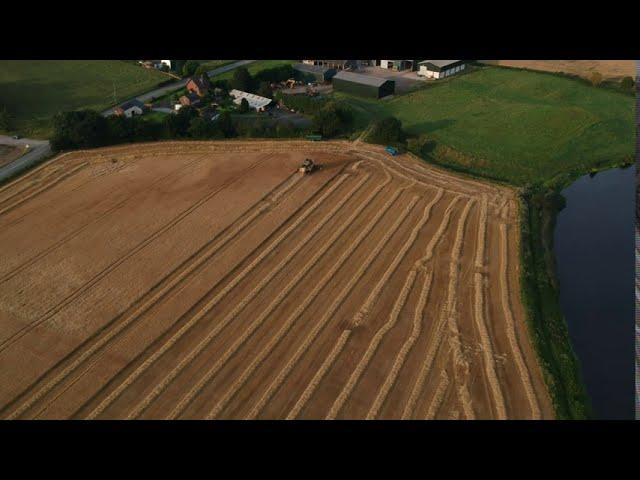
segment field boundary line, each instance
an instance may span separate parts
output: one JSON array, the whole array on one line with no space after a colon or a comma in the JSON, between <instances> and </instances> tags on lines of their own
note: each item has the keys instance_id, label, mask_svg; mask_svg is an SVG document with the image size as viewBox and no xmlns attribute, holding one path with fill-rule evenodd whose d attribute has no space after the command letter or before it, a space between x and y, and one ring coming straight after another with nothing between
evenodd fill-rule
<instances>
[{"instance_id":1,"label":"field boundary line","mask_svg":"<svg viewBox=\"0 0 640 480\"><path fill-rule=\"evenodd\" d=\"M334 263L329 271L314 287L304 300L287 319L275 335L271 337L267 343L244 370L240 376L231 386L223 396L207 414L208 419L215 418L235 395L253 373L286 335L299 317L305 311L348 258L359 244L354 242L349 247L342 255L338 261ZM387 184L383 183L371 192L368 196L334 232L330 238L324 243L328 246L320 250L287 285L280 294L284 298L299 282L344 232L358 217L362 212ZM224 365L223 359L231 357L225 353L222 359L216 362L219 366L215 373ZM268 308L262 313L269 315L274 309Z\"/></svg>"},{"instance_id":2,"label":"field boundary line","mask_svg":"<svg viewBox=\"0 0 640 480\"><path fill-rule=\"evenodd\" d=\"M89 165L87 161L76 166L65 172L48 183L38 188L24 197L5 207L0 210L0 216L1 216L14 209L38 195L54 187L77 173Z\"/></svg>"},{"instance_id":3,"label":"field boundary line","mask_svg":"<svg viewBox=\"0 0 640 480\"><path fill-rule=\"evenodd\" d=\"M412 269L407 276L404 284L389 315L387 322L377 331L367 347L362 357L338 396L335 400L325 418L330 420L335 419L347 400L369 364L371 359L376 352L383 338L389 330L395 326L402 310L406 303L407 298L413 287L417 274L416 270Z\"/></svg>"},{"instance_id":4,"label":"field boundary line","mask_svg":"<svg viewBox=\"0 0 640 480\"><path fill-rule=\"evenodd\" d=\"M283 186L292 179L300 178L297 173L293 173L267 193L234 221L182 262L153 286L123 312L115 317L106 325L49 369L11 402L12 404L29 392L52 371L60 366L96 338L96 342L27 400L13 415L18 415L22 413L64 380L89 357L95 353L113 339L143 314L173 291L190 276L199 270L216 254L231 242L259 215L269 208L269 203L266 199L275 192L280 192ZM297 180L283 190L287 191L293 186L298 184ZM107 332L104 337L98 338L103 332ZM124 318L123 323L115 323ZM106 331L115 325L114 329ZM48 407L50 402L43 409Z\"/></svg>"},{"instance_id":5,"label":"field boundary line","mask_svg":"<svg viewBox=\"0 0 640 480\"><path fill-rule=\"evenodd\" d=\"M414 319L410 335L401 348L397 355L393 365L386 378L366 416L368 420L375 419L384 403L390 391L394 386L400 371L403 366L407 356L421 333L424 312L428 299L432 283L433 276L432 272L425 273L422 287L418 303L414 312Z\"/></svg>"},{"instance_id":6,"label":"field boundary line","mask_svg":"<svg viewBox=\"0 0 640 480\"><path fill-rule=\"evenodd\" d=\"M257 166L263 160L258 160L251 165L237 176L226 182L218 188L208 193L197 201L143 240L125 254L96 274L87 282L78 288L59 303L47 311L37 320L23 327L0 344L0 353L12 345L23 336L30 331L51 318L65 307L71 303L83 293L97 283L123 263L176 225L198 208L219 193L237 181L244 177L247 172Z\"/></svg>"},{"instance_id":7,"label":"field boundary line","mask_svg":"<svg viewBox=\"0 0 640 480\"><path fill-rule=\"evenodd\" d=\"M230 281L221 291L199 308L197 312L192 313L188 312L183 317L191 315L191 318L158 349L137 368L89 414L88 418L94 418L106 408L132 383L148 368L214 307L230 291L286 238L330 195L347 179L348 175L343 174L300 216L282 232L278 235L274 241L265 249L247 266ZM249 302L246 295L243 301L219 323L215 326L211 333L215 336L220 332L225 325L224 321L230 322ZM179 368L183 363L185 367L192 360L180 362ZM254 294L259 293L255 289ZM175 368L172 372L178 371Z\"/></svg>"},{"instance_id":8,"label":"field boundary line","mask_svg":"<svg viewBox=\"0 0 640 480\"><path fill-rule=\"evenodd\" d=\"M541 418L541 413L530 376L530 372L524 361L515 330L515 324L509 298L508 273L508 248L507 225L501 222L500 227L500 281L501 299L502 307L506 322L506 332L517 367L519 371L527 398L529 402L533 419L537 419Z\"/></svg>"},{"instance_id":9,"label":"field boundary line","mask_svg":"<svg viewBox=\"0 0 640 480\"><path fill-rule=\"evenodd\" d=\"M55 156L55 157L45 161L33 169L31 169L23 175L18 174L18 177L8 183L0 188L0 193L7 189L12 187L18 184L43 170L47 167L67 156L71 154L77 152L67 152L60 155Z\"/></svg>"},{"instance_id":10,"label":"field boundary line","mask_svg":"<svg viewBox=\"0 0 640 480\"><path fill-rule=\"evenodd\" d=\"M123 207L127 202L140 193L140 190L127 196L98 216L92 219L82 226L72 231L58 241L43 250L5 274L0 280L0 284L9 280L26 268L30 266L38 260L65 243L74 238L91 225L98 222L107 216ZM153 187L162 181L173 176L176 173L180 174L184 173L184 170L190 168L203 159L199 158L184 166L170 172L151 183L147 188Z\"/></svg>"}]
</instances>

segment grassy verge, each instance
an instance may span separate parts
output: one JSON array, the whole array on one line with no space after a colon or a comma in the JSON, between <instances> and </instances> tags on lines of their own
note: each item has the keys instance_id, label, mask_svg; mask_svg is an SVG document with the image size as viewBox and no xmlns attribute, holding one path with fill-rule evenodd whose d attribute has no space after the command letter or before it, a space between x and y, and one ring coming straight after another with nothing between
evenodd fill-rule
<instances>
[{"instance_id":1,"label":"grassy verge","mask_svg":"<svg viewBox=\"0 0 640 480\"><path fill-rule=\"evenodd\" d=\"M49 138L52 132L52 118L58 112L86 108L101 111L113 105L113 95L115 86L117 100L121 101L146 92L171 79L166 75L154 69L145 69L131 62L116 60L81 61L77 60L47 61L16 61L2 60L0 64L0 105L6 105L16 121L14 131L26 137L39 138Z\"/></svg>"},{"instance_id":2,"label":"grassy verge","mask_svg":"<svg viewBox=\"0 0 640 480\"><path fill-rule=\"evenodd\" d=\"M572 348L565 319L560 306L553 248L553 232L557 214L563 205L562 198L555 191L546 193L532 192L524 194L521 201L521 297L525 310L530 336L539 358L539 363L558 419L586 419L592 416L591 408L584 384L581 378L579 362Z\"/></svg>"}]
</instances>

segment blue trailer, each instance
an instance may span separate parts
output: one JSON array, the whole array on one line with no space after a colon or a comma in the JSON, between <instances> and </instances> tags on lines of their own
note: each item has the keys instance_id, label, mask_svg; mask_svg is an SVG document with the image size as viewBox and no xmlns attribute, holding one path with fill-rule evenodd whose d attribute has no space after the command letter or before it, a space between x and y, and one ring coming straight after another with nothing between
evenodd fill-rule
<instances>
[{"instance_id":1,"label":"blue trailer","mask_svg":"<svg viewBox=\"0 0 640 480\"><path fill-rule=\"evenodd\" d=\"M395 156L399 153L398 152L394 147L388 146L385 149L387 152L393 156Z\"/></svg>"}]
</instances>

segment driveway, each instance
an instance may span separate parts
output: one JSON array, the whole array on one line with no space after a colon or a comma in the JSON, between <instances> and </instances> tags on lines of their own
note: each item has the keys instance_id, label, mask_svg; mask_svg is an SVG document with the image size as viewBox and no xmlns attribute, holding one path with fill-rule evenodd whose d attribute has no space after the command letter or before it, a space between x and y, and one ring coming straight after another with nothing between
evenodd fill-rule
<instances>
[{"instance_id":1,"label":"driveway","mask_svg":"<svg viewBox=\"0 0 640 480\"><path fill-rule=\"evenodd\" d=\"M182 88L189 82L189 77L169 84L136 97L136 99L144 103L151 101L155 98L158 98L172 92ZM241 60L206 72L209 77L213 77L242 66L255 62L257 60ZM114 112L115 106L102 112L103 116L111 116Z\"/></svg>"},{"instance_id":2,"label":"driveway","mask_svg":"<svg viewBox=\"0 0 640 480\"><path fill-rule=\"evenodd\" d=\"M51 154L50 141L42 140L27 139L23 138L16 140L9 136L4 136L0 135L0 144L11 145L15 146L20 145L29 145L29 151L14 161L0 168L0 182L11 176L38 163L46 157Z\"/></svg>"}]
</instances>

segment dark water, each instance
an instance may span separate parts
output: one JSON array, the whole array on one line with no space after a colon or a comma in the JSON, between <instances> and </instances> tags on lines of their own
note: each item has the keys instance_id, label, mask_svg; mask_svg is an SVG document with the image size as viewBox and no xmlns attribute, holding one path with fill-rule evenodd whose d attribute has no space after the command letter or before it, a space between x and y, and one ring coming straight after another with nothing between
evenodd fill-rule
<instances>
[{"instance_id":1,"label":"dark water","mask_svg":"<svg viewBox=\"0 0 640 480\"><path fill-rule=\"evenodd\" d=\"M594 415L600 419L634 419L635 374L634 349L634 287L635 263L634 240L635 210L635 166L625 169L616 169L580 178L562 192L567 201L566 206L558 216L554 238L560 288L561 305L567 321L574 350L580 360L582 375L593 406Z\"/></svg>"}]
</instances>

